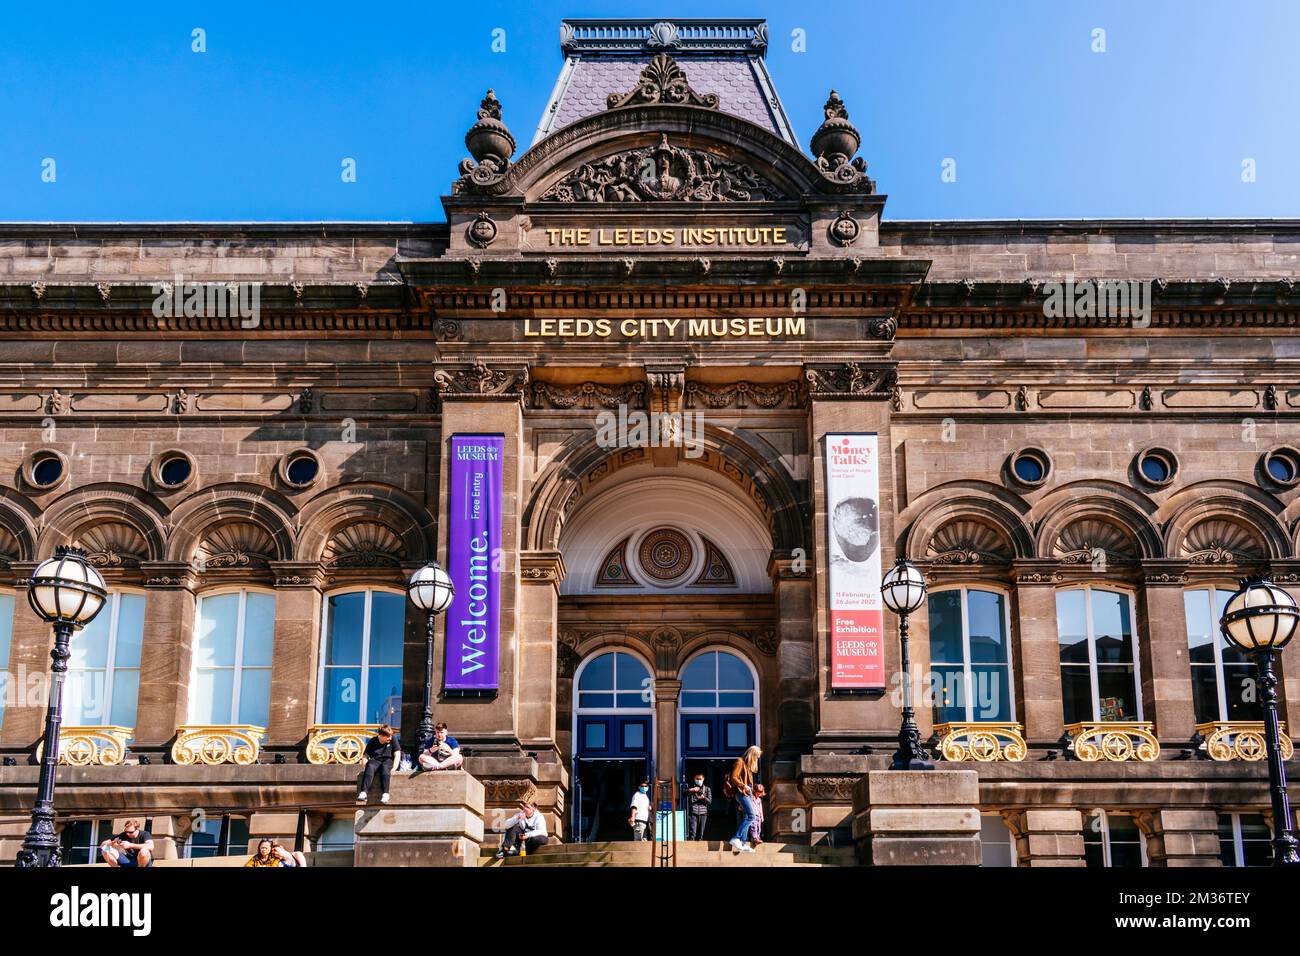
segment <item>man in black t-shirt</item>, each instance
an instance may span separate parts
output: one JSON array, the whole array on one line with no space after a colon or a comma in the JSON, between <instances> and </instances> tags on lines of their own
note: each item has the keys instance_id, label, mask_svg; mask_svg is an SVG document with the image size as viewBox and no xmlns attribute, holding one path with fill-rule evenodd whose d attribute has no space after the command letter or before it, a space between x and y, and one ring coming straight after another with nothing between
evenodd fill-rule
<instances>
[{"instance_id":1,"label":"man in black t-shirt","mask_svg":"<svg viewBox=\"0 0 1300 956\"><path fill-rule=\"evenodd\" d=\"M121 833L100 845L100 853L105 862L114 867L152 867L153 863L154 845L151 834L142 829L139 820L127 820Z\"/></svg>"},{"instance_id":2,"label":"man in black t-shirt","mask_svg":"<svg viewBox=\"0 0 1300 956\"><path fill-rule=\"evenodd\" d=\"M368 796L367 792L372 784L377 772L382 790L380 803L388 803L392 768L396 762L400 764L401 752L399 743L392 727L384 723L377 729L376 736L367 743L365 750L366 760L360 790L357 797L358 802L365 802Z\"/></svg>"}]
</instances>

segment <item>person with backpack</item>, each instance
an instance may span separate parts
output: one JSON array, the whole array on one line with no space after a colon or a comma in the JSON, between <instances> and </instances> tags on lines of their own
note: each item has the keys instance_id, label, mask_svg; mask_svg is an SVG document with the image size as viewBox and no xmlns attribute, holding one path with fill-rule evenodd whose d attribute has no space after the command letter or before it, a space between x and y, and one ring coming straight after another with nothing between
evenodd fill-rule
<instances>
[{"instance_id":1,"label":"person with backpack","mask_svg":"<svg viewBox=\"0 0 1300 956\"><path fill-rule=\"evenodd\" d=\"M736 799L740 824L729 844L735 854L755 851L747 842L756 816L754 805L754 782L762 752L758 746L750 746L741 757L736 760L724 781L724 796Z\"/></svg>"}]
</instances>

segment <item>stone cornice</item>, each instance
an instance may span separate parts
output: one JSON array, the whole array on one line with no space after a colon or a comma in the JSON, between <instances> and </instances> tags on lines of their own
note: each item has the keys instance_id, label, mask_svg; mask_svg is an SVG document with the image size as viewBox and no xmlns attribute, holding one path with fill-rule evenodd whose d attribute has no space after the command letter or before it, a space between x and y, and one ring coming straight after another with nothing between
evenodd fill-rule
<instances>
[{"instance_id":1,"label":"stone cornice","mask_svg":"<svg viewBox=\"0 0 1300 956\"><path fill-rule=\"evenodd\" d=\"M878 257L803 257L772 255L700 255L665 258L646 257L636 260L635 278L629 277L624 265L625 256L484 257L445 257L434 259L396 258L396 266L408 281L420 287L483 288L531 286L566 286L584 289L615 286L630 290L665 281L704 287L750 285L758 281L771 288L795 288L814 281L821 285L852 287L873 286L918 286L929 270L929 261Z\"/></svg>"}]
</instances>

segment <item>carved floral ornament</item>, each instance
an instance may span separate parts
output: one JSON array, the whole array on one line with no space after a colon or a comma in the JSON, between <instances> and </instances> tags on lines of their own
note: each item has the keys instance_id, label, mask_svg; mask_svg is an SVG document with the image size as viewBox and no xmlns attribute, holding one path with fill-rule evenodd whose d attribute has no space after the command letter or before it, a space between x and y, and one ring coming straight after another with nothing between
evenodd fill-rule
<instances>
[{"instance_id":1,"label":"carved floral ornament","mask_svg":"<svg viewBox=\"0 0 1300 956\"><path fill-rule=\"evenodd\" d=\"M891 366L871 366L860 363L847 363L840 365L805 367L805 376L809 394L813 399L844 400L889 400L897 381L897 370Z\"/></svg>"},{"instance_id":2,"label":"carved floral ornament","mask_svg":"<svg viewBox=\"0 0 1300 956\"><path fill-rule=\"evenodd\" d=\"M479 362L471 366L456 368L441 368L434 372L435 389L438 395L444 398L455 395L480 396L517 396L523 393L528 382L528 370L527 366L509 367L493 367Z\"/></svg>"},{"instance_id":3,"label":"carved floral ornament","mask_svg":"<svg viewBox=\"0 0 1300 956\"><path fill-rule=\"evenodd\" d=\"M675 146L669 143L666 134L661 134L659 145L622 151L581 165L543 193L538 201L563 203L582 202L608 203L662 201L720 202L749 202L774 201L782 198L781 192L746 163L731 160L702 150Z\"/></svg>"},{"instance_id":4,"label":"carved floral ornament","mask_svg":"<svg viewBox=\"0 0 1300 956\"><path fill-rule=\"evenodd\" d=\"M647 105L662 104L698 106L707 109L719 109L720 99L716 93L700 94L691 88L684 71L671 56L661 53L654 56L642 72L637 86L626 93L610 93L607 99L607 110L632 105Z\"/></svg>"}]
</instances>

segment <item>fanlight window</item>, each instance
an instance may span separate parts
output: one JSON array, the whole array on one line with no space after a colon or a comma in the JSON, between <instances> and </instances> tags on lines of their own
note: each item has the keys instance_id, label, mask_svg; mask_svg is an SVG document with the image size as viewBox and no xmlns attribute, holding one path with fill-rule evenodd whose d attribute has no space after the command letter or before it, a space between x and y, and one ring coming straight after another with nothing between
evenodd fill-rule
<instances>
[{"instance_id":1,"label":"fanlight window","mask_svg":"<svg viewBox=\"0 0 1300 956\"><path fill-rule=\"evenodd\" d=\"M683 709L703 708L712 709L753 709L756 705L756 691L753 673L744 661L736 655L723 651L709 651L691 660L681 673L682 688L681 705Z\"/></svg>"},{"instance_id":2,"label":"fanlight window","mask_svg":"<svg viewBox=\"0 0 1300 956\"><path fill-rule=\"evenodd\" d=\"M10 647L15 603L15 598L12 593L0 592L0 675L5 675L9 662ZM3 723L5 700L9 695L7 687L0 686L0 723Z\"/></svg>"},{"instance_id":3,"label":"fanlight window","mask_svg":"<svg viewBox=\"0 0 1300 956\"><path fill-rule=\"evenodd\" d=\"M584 666L578 680L577 704L580 709L649 709L653 703L653 682L648 667L633 655L623 652L608 652L592 659Z\"/></svg>"}]
</instances>

